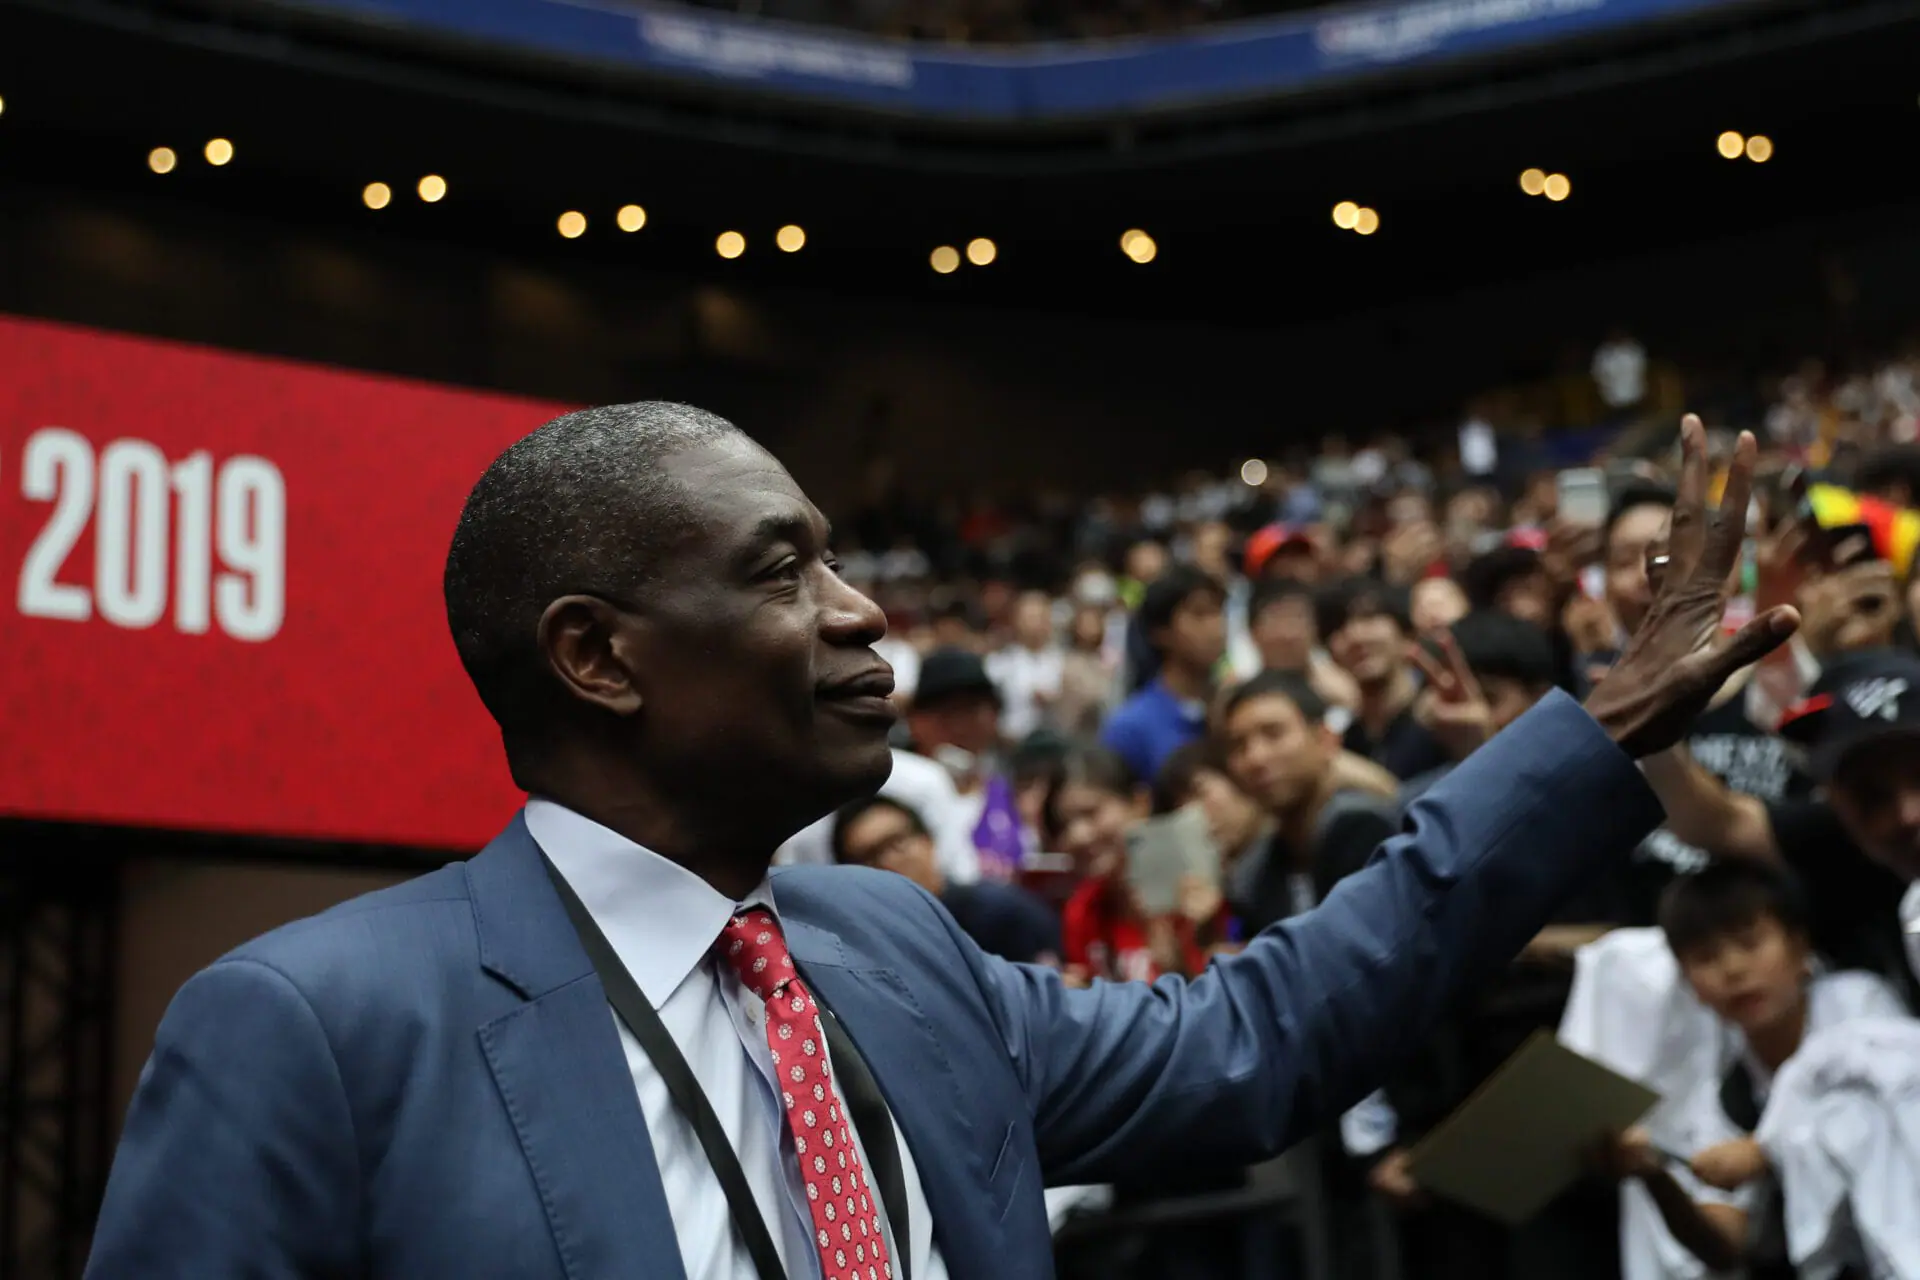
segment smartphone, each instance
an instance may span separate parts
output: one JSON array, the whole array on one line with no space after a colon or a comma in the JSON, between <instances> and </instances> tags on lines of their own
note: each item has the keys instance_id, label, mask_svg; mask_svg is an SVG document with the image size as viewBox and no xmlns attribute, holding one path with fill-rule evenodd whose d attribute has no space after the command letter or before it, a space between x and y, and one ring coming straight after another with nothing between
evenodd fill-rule
<instances>
[{"instance_id":1,"label":"smartphone","mask_svg":"<svg viewBox=\"0 0 1920 1280\"><path fill-rule=\"evenodd\" d=\"M1171 914L1179 910L1181 882L1186 876L1196 876L1209 883L1219 883L1220 857L1200 810L1190 807L1145 820L1132 827L1127 836L1127 876L1144 915L1155 916Z\"/></svg>"},{"instance_id":2,"label":"smartphone","mask_svg":"<svg viewBox=\"0 0 1920 1280\"><path fill-rule=\"evenodd\" d=\"M1574 525L1597 526L1604 523L1608 512L1609 496L1605 473L1595 468L1574 468L1560 472L1557 479L1558 515L1561 520Z\"/></svg>"}]
</instances>

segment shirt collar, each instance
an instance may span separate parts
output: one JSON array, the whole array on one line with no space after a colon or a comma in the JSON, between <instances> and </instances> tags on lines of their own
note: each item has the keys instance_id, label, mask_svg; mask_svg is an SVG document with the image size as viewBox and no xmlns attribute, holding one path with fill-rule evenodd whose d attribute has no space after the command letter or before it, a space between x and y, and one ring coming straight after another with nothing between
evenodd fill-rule
<instances>
[{"instance_id":1,"label":"shirt collar","mask_svg":"<svg viewBox=\"0 0 1920 1280\"><path fill-rule=\"evenodd\" d=\"M523 815L530 834L584 905L650 1003L658 1010L710 952L737 905L698 876L666 858L551 800L530 797ZM764 879L746 899L746 904L765 907L779 917L769 880Z\"/></svg>"}]
</instances>

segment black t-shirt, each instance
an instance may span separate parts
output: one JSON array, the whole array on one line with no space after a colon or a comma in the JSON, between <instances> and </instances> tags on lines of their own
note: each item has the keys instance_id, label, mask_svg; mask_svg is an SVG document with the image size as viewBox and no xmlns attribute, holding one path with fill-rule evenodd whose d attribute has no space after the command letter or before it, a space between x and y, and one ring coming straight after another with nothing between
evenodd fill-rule
<instances>
[{"instance_id":1,"label":"black t-shirt","mask_svg":"<svg viewBox=\"0 0 1920 1280\"><path fill-rule=\"evenodd\" d=\"M1745 689L1702 714L1693 726L1686 743L1695 760L1733 790L1772 803L1810 796L1814 784L1794 768L1785 741L1755 725L1747 714ZM1659 896L1674 877L1705 868L1710 856L1663 828L1653 833L1635 849L1624 871L1625 914L1620 923L1645 926L1655 923Z\"/></svg>"},{"instance_id":2,"label":"black t-shirt","mask_svg":"<svg viewBox=\"0 0 1920 1280\"><path fill-rule=\"evenodd\" d=\"M1357 717L1350 723L1343 736L1344 749L1372 760L1403 781L1438 768L1448 762L1448 756L1437 740L1419 723L1410 706L1401 710L1387 725L1377 741L1369 737L1364 725Z\"/></svg>"},{"instance_id":3,"label":"black t-shirt","mask_svg":"<svg viewBox=\"0 0 1920 1280\"><path fill-rule=\"evenodd\" d=\"M1799 798L1767 806L1777 848L1804 888L1811 917L1810 928L1814 948L1841 968L1865 969L1889 978L1911 1006L1920 1010L1920 986L1908 963L1898 907L1907 887L1894 873L1871 861L1851 840L1835 814L1824 802Z\"/></svg>"},{"instance_id":4,"label":"black t-shirt","mask_svg":"<svg viewBox=\"0 0 1920 1280\"><path fill-rule=\"evenodd\" d=\"M1016 886L984 881L973 884L948 884L941 901L963 930L986 952L1020 963L1057 962L1062 953L1059 917L1038 897Z\"/></svg>"},{"instance_id":5,"label":"black t-shirt","mask_svg":"<svg viewBox=\"0 0 1920 1280\"><path fill-rule=\"evenodd\" d=\"M1398 832L1396 816L1391 802L1356 791L1342 791L1330 798L1316 825L1312 849L1303 852L1276 835L1270 838L1265 848L1250 856L1259 860L1237 884L1229 886L1229 904L1248 936L1317 905L1340 879L1362 868L1382 842Z\"/></svg>"}]
</instances>

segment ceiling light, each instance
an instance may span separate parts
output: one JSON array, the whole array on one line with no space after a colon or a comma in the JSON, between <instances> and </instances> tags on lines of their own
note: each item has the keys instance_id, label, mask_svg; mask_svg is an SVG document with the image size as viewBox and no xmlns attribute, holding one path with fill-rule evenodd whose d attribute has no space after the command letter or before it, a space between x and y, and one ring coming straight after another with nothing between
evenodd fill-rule
<instances>
[{"instance_id":1,"label":"ceiling light","mask_svg":"<svg viewBox=\"0 0 1920 1280\"><path fill-rule=\"evenodd\" d=\"M967 259L974 265L983 267L994 262L997 256L997 247L991 239L980 237L970 241L966 248Z\"/></svg>"},{"instance_id":2,"label":"ceiling light","mask_svg":"<svg viewBox=\"0 0 1920 1280\"><path fill-rule=\"evenodd\" d=\"M721 233L717 238L715 244L716 251L723 259L736 259L744 253L746 243L744 235L732 230Z\"/></svg>"},{"instance_id":3,"label":"ceiling light","mask_svg":"<svg viewBox=\"0 0 1920 1280\"><path fill-rule=\"evenodd\" d=\"M587 227L587 219L583 213L570 209L559 216L556 223L559 234L568 239L576 239L583 235Z\"/></svg>"},{"instance_id":4,"label":"ceiling light","mask_svg":"<svg viewBox=\"0 0 1920 1280\"><path fill-rule=\"evenodd\" d=\"M1356 218L1353 228L1359 235L1368 236L1374 234L1380 227L1380 217L1376 211L1369 207L1360 207L1356 212Z\"/></svg>"},{"instance_id":5,"label":"ceiling light","mask_svg":"<svg viewBox=\"0 0 1920 1280\"><path fill-rule=\"evenodd\" d=\"M217 167L224 166L234 158L234 146L227 138L216 137L206 142L203 152L206 162Z\"/></svg>"},{"instance_id":6,"label":"ceiling light","mask_svg":"<svg viewBox=\"0 0 1920 1280\"><path fill-rule=\"evenodd\" d=\"M1547 179L1546 173L1538 168L1528 168L1520 175L1519 182L1520 187L1525 194L1532 197L1540 196L1544 192Z\"/></svg>"},{"instance_id":7,"label":"ceiling light","mask_svg":"<svg viewBox=\"0 0 1920 1280\"><path fill-rule=\"evenodd\" d=\"M161 146L150 151L147 160L150 170L156 174L165 174L171 172L177 165L177 154L169 147Z\"/></svg>"},{"instance_id":8,"label":"ceiling light","mask_svg":"<svg viewBox=\"0 0 1920 1280\"><path fill-rule=\"evenodd\" d=\"M797 225L790 224L781 227L776 234L776 245L783 252L794 253L803 248L806 242L806 235L803 229Z\"/></svg>"},{"instance_id":9,"label":"ceiling light","mask_svg":"<svg viewBox=\"0 0 1920 1280\"><path fill-rule=\"evenodd\" d=\"M417 194L422 201L429 203L438 203L447 193L448 187L444 178L435 174L429 174L422 177L417 184Z\"/></svg>"},{"instance_id":10,"label":"ceiling light","mask_svg":"<svg viewBox=\"0 0 1920 1280\"><path fill-rule=\"evenodd\" d=\"M391 189L383 182L368 183L363 190L362 196L363 202L369 209L378 210L387 207L391 199Z\"/></svg>"},{"instance_id":11,"label":"ceiling light","mask_svg":"<svg viewBox=\"0 0 1920 1280\"><path fill-rule=\"evenodd\" d=\"M960 262L960 252L952 246L943 245L934 249L930 256L931 267L939 274L950 274L956 270Z\"/></svg>"},{"instance_id":12,"label":"ceiling light","mask_svg":"<svg viewBox=\"0 0 1920 1280\"><path fill-rule=\"evenodd\" d=\"M1336 227L1345 230L1355 229L1359 218L1360 206L1351 201L1343 201L1335 205L1332 211L1332 219Z\"/></svg>"},{"instance_id":13,"label":"ceiling light","mask_svg":"<svg viewBox=\"0 0 1920 1280\"><path fill-rule=\"evenodd\" d=\"M1717 140L1717 150L1722 157L1730 160L1740 158L1743 153L1746 139L1739 132L1729 130L1720 134Z\"/></svg>"},{"instance_id":14,"label":"ceiling light","mask_svg":"<svg viewBox=\"0 0 1920 1280\"><path fill-rule=\"evenodd\" d=\"M621 206L616 215L616 224L621 231L630 233L638 231L644 227L647 217L644 207L633 204Z\"/></svg>"},{"instance_id":15,"label":"ceiling light","mask_svg":"<svg viewBox=\"0 0 1920 1280\"><path fill-rule=\"evenodd\" d=\"M1556 202L1564 201L1571 195L1571 181L1565 174L1555 173L1547 176L1543 190L1544 195L1548 200Z\"/></svg>"},{"instance_id":16,"label":"ceiling light","mask_svg":"<svg viewBox=\"0 0 1920 1280\"><path fill-rule=\"evenodd\" d=\"M1240 469L1240 476L1244 484L1253 487L1257 487L1265 483L1269 475L1269 466L1263 459L1252 458L1245 461Z\"/></svg>"},{"instance_id":17,"label":"ceiling light","mask_svg":"<svg viewBox=\"0 0 1920 1280\"><path fill-rule=\"evenodd\" d=\"M1122 239L1123 251L1134 263L1143 264L1150 263L1157 255L1157 244L1151 236L1142 231L1131 231Z\"/></svg>"},{"instance_id":18,"label":"ceiling light","mask_svg":"<svg viewBox=\"0 0 1920 1280\"><path fill-rule=\"evenodd\" d=\"M1775 149L1770 138L1764 135L1754 135L1746 140L1745 154L1748 159L1756 163L1764 163L1772 158Z\"/></svg>"},{"instance_id":19,"label":"ceiling light","mask_svg":"<svg viewBox=\"0 0 1920 1280\"><path fill-rule=\"evenodd\" d=\"M0 114L4 114L5 108L5 101L4 97L0 97Z\"/></svg>"}]
</instances>

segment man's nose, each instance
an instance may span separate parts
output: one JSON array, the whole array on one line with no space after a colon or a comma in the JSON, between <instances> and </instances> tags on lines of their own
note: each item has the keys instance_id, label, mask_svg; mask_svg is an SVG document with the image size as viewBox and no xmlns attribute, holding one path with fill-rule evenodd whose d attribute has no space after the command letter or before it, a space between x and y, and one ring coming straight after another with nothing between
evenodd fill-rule
<instances>
[{"instance_id":1,"label":"man's nose","mask_svg":"<svg viewBox=\"0 0 1920 1280\"><path fill-rule=\"evenodd\" d=\"M822 635L835 645L851 647L871 646L887 634L887 622L884 612L872 599L837 576L829 575L829 583L822 601L821 627Z\"/></svg>"}]
</instances>

